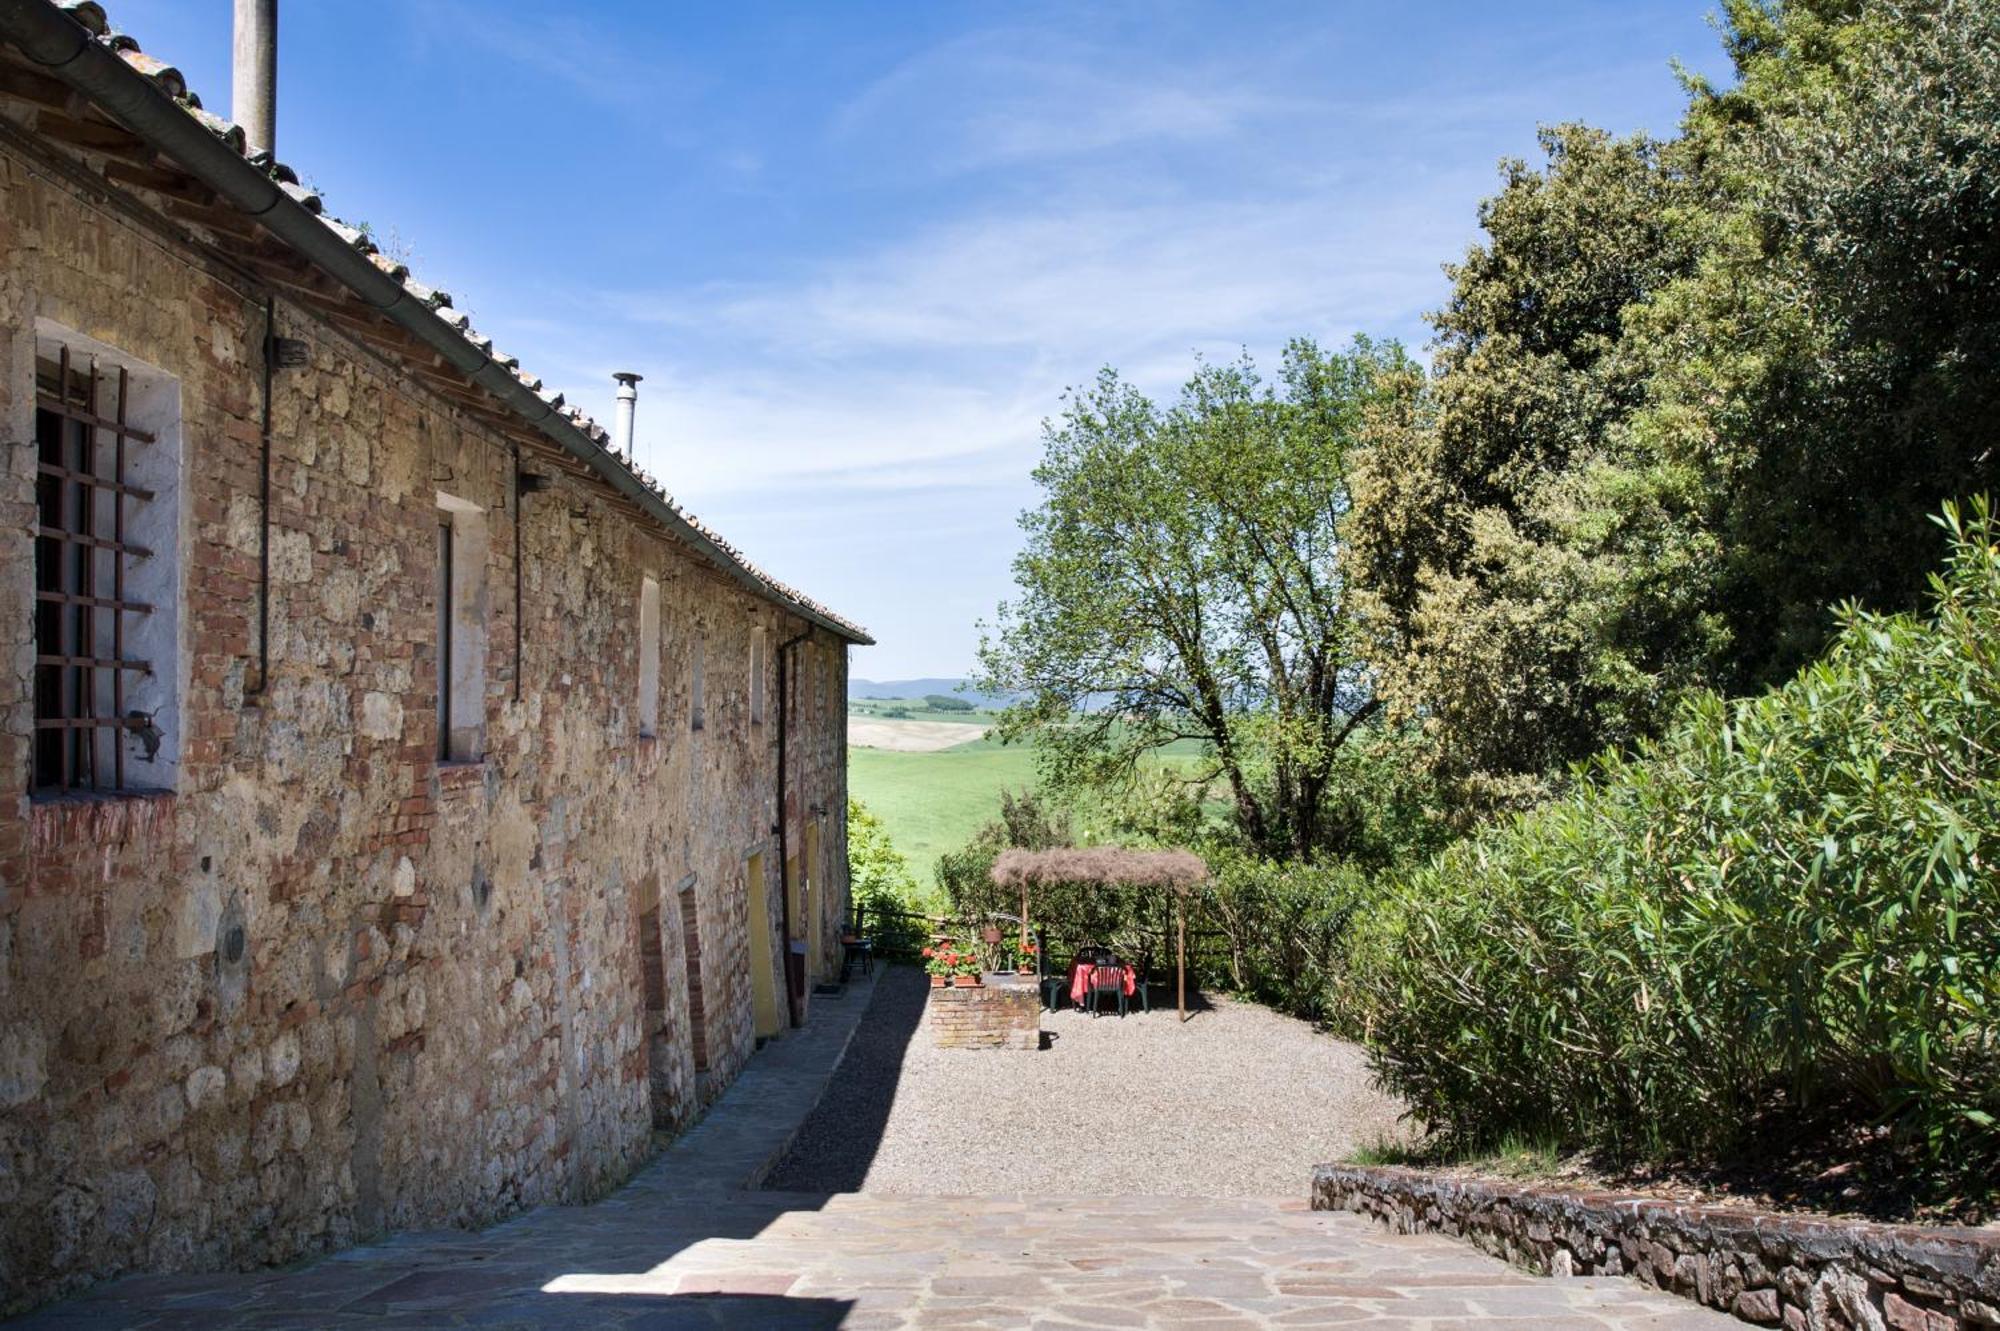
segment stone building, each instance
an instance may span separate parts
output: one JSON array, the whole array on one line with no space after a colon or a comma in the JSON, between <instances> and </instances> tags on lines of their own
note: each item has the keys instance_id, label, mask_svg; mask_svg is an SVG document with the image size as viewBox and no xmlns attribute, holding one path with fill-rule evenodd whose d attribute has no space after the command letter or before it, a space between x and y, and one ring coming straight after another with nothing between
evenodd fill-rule
<instances>
[{"instance_id":1,"label":"stone building","mask_svg":"<svg viewBox=\"0 0 2000 1331\"><path fill-rule=\"evenodd\" d=\"M0 1312L113 1273L274 1263L405 1227L480 1224L525 1206L599 1196L731 1081L757 1042L802 1019L813 981L835 967L845 893L845 657L865 632L763 574L669 499L600 429L317 201L89 3L0 2L0 911Z\"/></svg>"}]
</instances>

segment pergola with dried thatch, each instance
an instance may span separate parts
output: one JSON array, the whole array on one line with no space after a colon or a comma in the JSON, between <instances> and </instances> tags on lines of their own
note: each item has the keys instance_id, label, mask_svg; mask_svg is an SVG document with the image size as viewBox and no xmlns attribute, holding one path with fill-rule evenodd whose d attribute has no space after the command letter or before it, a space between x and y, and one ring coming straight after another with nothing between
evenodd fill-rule
<instances>
[{"instance_id":1,"label":"pergola with dried thatch","mask_svg":"<svg viewBox=\"0 0 2000 1331\"><path fill-rule=\"evenodd\" d=\"M1035 851L1011 849L999 853L990 874L995 885L1019 891L1024 932L1029 915L1030 895L1033 888L1066 885L1106 888L1124 887L1173 891L1176 899L1177 1010L1181 1021L1185 1021L1186 901L1190 892L1208 879L1208 867L1200 857L1186 850L1149 851L1114 847L1086 847Z\"/></svg>"}]
</instances>

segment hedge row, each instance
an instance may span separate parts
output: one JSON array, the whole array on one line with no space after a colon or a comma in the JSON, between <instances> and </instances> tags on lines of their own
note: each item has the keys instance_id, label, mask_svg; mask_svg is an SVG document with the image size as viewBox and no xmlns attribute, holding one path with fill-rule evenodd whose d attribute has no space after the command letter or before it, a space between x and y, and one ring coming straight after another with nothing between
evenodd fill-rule
<instances>
[{"instance_id":1,"label":"hedge row","mask_svg":"<svg viewBox=\"0 0 2000 1331\"><path fill-rule=\"evenodd\" d=\"M1386 1080L1428 1121L1470 1141L1526 1131L1617 1150L1657 1154L1726 1150L1772 1111L1890 1125L1941 1158L2000 1160L2000 621L2000 528L1981 504L1966 518L1947 510L1955 553L1935 584L1931 619L1843 610L1838 642L1821 662L1763 698L1692 703L1660 742L1635 756L1597 761L1568 797L1455 846L1417 870L1383 875L1377 897L1355 922L1334 1000L1343 1024L1367 1035Z\"/></svg>"}]
</instances>

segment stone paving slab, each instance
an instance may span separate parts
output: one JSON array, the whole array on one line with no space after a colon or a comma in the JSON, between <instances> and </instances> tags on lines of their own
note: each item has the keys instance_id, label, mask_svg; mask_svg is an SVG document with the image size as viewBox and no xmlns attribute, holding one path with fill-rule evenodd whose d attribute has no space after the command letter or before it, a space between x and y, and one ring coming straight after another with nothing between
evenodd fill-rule
<instances>
[{"instance_id":1,"label":"stone paving slab","mask_svg":"<svg viewBox=\"0 0 2000 1331\"><path fill-rule=\"evenodd\" d=\"M37 1313L19 1324L39 1328L537 1328L1042 1328L1243 1329L1354 1326L1413 1331L1479 1326L1624 1331L1733 1327L1732 1320L1620 1279L1549 1280L1526 1275L1447 1238L1393 1235L1347 1213L1313 1212L1299 1199L999 1195L912 1197L752 1191L825 1089L869 992L818 1004L813 1023L764 1049L705 1118L614 1195L591 1206L541 1208L480 1232L407 1233L288 1271L131 1277Z\"/></svg>"}]
</instances>

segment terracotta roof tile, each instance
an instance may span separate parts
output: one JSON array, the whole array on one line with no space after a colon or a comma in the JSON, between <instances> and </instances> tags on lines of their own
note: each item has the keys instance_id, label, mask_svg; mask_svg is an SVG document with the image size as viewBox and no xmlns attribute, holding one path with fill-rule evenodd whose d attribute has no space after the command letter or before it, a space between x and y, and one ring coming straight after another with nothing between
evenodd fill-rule
<instances>
[{"instance_id":1,"label":"terracotta roof tile","mask_svg":"<svg viewBox=\"0 0 2000 1331\"><path fill-rule=\"evenodd\" d=\"M94 36L103 36L108 28L108 19L102 5L93 0L61 0L59 6Z\"/></svg>"}]
</instances>

